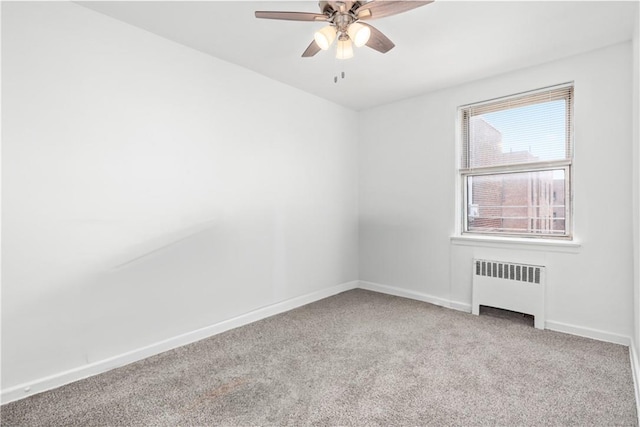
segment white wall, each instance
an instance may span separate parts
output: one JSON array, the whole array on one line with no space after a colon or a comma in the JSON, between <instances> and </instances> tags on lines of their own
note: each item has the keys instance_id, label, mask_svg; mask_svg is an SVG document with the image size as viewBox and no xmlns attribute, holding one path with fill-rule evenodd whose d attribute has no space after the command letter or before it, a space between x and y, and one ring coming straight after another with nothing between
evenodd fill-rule
<instances>
[{"instance_id":1,"label":"white wall","mask_svg":"<svg viewBox=\"0 0 640 427\"><path fill-rule=\"evenodd\" d=\"M632 43L633 57L632 76L633 80L632 85L632 100L633 104L631 112L633 131L632 137L633 151L632 159L633 181L633 208L632 212L634 229L633 235L634 247L634 332L633 338L636 356L640 339L640 129L640 28L640 8L637 4L636 18Z\"/></svg>"},{"instance_id":2,"label":"white wall","mask_svg":"<svg viewBox=\"0 0 640 427\"><path fill-rule=\"evenodd\" d=\"M7 388L117 355L275 303L357 279L357 144L356 113L243 69L166 40L68 2L2 2L2 200L3 204L2 335L2 389ZM317 130L319 122L341 130L330 137Z\"/></svg>"},{"instance_id":3,"label":"white wall","mask_svg":"<svg viewBox=\"0 0 640 427\"><path fill-rule=\"evenodd\" d=\"M548 264L548 321L558 329L569 324L608 338L633 335L633 267L640 260L631 250L639 234L628 230L639 219L629 194L639 195L640 180L630 168L638 169L638 56L634 61L634 94L632 111L631 43L623 44L357 113L69 3L2 3L2 141L3 264L2 275L2 390L85 365L285 300L358 279L464 304L470 304L470 263L474 255ZM455 111L460 105L572 80L576 83L576 235L583 245L574 253L451 244L455 228ZM338 131L328 138L315 130L318 123L331 123ZM360 244L358 249L358 196L360 201ZM359 120L360 134L352 125Z\"/></svg>"},{"instance_id":4,"label":"white wall","mask_svg":"<svg viewBox=\"0 0 640 427\"><path fill-rule=\"evenodd\" d=\"M365 111L360 113L360 279L467 305L471 303L471 261L475 256L547 265L547 327L623 341L631 336L633 320L633 289L631 172L631 43L624 43L589 53L467 84ZM454 244L450 240L456 229L456 110L458 106L557 84L575 80L575 236L582 243L575 253L560 252L504 246Z\"/></svg>"}]
</instances>

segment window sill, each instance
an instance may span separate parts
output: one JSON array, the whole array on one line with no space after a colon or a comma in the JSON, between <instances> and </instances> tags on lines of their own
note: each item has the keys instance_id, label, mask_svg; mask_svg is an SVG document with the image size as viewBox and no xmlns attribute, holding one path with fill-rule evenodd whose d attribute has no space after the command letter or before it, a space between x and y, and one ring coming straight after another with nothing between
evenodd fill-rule
<instances>
[{"instance_id":1,"label":"window sill","mask_svg":"<svg viewBox=\"0 0 640 427\"><path fill-rule=\"evenodd\" d=\"M581 243L577 241L557 240L530 238L513 238L485 236L456 235L458 236L451 236L450 240L452 245L483 247L501 248L544 251L551 252L574 253L580 253Z\"/></svg>"}]
</instances>

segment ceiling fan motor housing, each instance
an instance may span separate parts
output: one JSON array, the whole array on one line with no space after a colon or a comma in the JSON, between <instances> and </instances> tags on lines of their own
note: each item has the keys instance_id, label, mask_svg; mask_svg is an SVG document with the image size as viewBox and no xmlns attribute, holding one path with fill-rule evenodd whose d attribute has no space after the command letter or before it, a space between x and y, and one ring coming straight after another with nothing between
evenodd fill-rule
<instances>
[{"instance_id":1,"label":"ceiling fan motor housing","mask_svg":"<svg viewBox=\"0 0 640 427\"><path fill-rule=\"evenodd\" d=\"M362 1L320 1L319 6L322 13L327 14L331 14L334 12L346 12L351 11L357 9L360 5L366 3Z\"/></svg>"}]
</instances>

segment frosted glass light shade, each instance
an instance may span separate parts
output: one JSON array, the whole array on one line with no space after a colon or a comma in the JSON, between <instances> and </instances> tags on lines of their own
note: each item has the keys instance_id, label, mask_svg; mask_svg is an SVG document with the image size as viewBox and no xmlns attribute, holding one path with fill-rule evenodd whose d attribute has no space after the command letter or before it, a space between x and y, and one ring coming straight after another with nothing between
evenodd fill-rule
<instances>
[{"instance_id":1,"label":"frosted glass light shade","mask_svg":"<svg viewBox=\"0 0 640 427\"><path fill-rule=\"evenodd\" d=\"M353 45L350 39L344 40L338 40L337 46L336 59L348 59L353 57Z\"/></svg>"},{"instance_id":2,"label":"frosted glass light shade","mask_svg":"<svg viewBox=\"0 0 640 427\"><path fill-rule=\"evenodd\" d=\"M315 32L314 39L317 45L323 50L327 50L332 44L336 37L336 30L334 26L329 25Z\"/></svg>"},{"instance_id":3,"label":"frosted glass light shade","mask_svg":"<svg viewBox=\"0 0 640 427\"><path fill-rule=\"evenodd\" d=\"M351 40L352 40L356 47L360 47L365 45L368 41L370 37L371 32L369 27L356 22L350 25L347 32Z\"/></svg>"}]
</instances>

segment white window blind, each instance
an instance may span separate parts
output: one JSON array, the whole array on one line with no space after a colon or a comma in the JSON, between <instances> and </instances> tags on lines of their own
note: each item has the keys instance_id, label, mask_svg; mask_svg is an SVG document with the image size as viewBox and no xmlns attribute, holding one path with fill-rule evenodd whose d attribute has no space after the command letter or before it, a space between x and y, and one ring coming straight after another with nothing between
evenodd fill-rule
<instances>
[{"instance_id":1,"label":"white window blind","mask_svg":"<svg viewBox=\"0 0 640 427\"><path fill-rule=\"evenodd\" d=\"M545 237L570 237L571 213L572 114L573 98L573 85L562 85L504 98L461 107L462 129L462 143L460 171L463 187L463 233L474 233Z\"/></svg>"}]
</instances>

